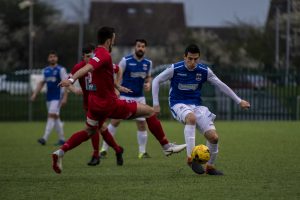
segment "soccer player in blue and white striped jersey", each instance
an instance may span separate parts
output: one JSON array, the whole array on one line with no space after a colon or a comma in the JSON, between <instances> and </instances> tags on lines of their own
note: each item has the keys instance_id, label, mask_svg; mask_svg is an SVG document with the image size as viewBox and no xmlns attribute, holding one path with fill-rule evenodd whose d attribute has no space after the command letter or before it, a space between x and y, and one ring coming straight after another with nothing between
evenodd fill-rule
<instances>
[{"instance_id":1,"label":"soccer player in blue and white striped jersey","mask_svg":"<svg viewBox=\"0 0 300 200\"><path fill-rule=\"evenodd\" d=\"M131 89L132 92L128 93L120 92L120 99L123 99L131 101L135 101L141 103L146 104L145 96L144 95L144 91L150 91L152 78L151 77L152 61L145 58L147 43L146 39L137 39L135 42L135 49L134 53L124 57L120 60L119 66L122 72L122 81L121 86ZM136 118L137 130L137 138L139 146L139 151L138 158L149 158L150 156L146 151L146 147L148 135L146 129L146 123L145 118ZM116 130L122 120L112 119L110 125L109 123L108 129L112 135L116 135ZM101 155L105 156L108 149L108 146L104 141L101 150Z\"/></svg>"},{"instance_id":2,"label":"soccer player in blue and white striped jersey","mask_svg":"<svg viewBox=\"0 0 300 200\"><path fill-rule=\"evenodd\" d=\"M60 119L60 110L61 106L65 104L67 100L67 92L64 92L64 89L58 86L61 80L65 80L68 76L66 72L65 68L58 64L58 57L56 51L49 51L48 58L49 66L45 67L43 71L43 80L39 82L36 89L31 96L31 100L34 101L37 95L42 89L45 83L47 87L46 97L48 114L47 124L46 125L44 134L42 138L38 139L38 142L43 145L45 145L51 132L53 128L55 128L59 138L57 145L63 145L65 140L64 136L63 125Z\"/></svg>"},{"instance_id":3,"label":"soccer player in blue and white striped jersey","mask_svg":"<svg viewBox=\"0 0 300 200\"><path fill-rule=\"evenodd\" d=\"M248 109L250 106L249 102L243 100L239 97L225 84L217 77L207 65L200 63L200 51L197 45L192 44L187 47L184 54L184 60L180 62L173 64L154 79L152 85L153 105L156 112L160 112L159 100L158 96L159 92L159 84L170 79L169 104L171 112L174 118L185 125L184 132L185 139L187 146L187 159L188 165L192 167L193 171L199 174L205 173L212 175L223 175L223 173L215 168L214 165L218 152L218 135L214 123L215 115L208 110L208 108L202 105L201 94L201 88L204 83L208 82L216 87L229 97L243 109ZM191 158L191 152L195 145L195 136L196 128L202 133L207 140L207 145L210 151L210 160L207 162L205 171L200 164L194 164Z\"/></svg>"}]
</instances>

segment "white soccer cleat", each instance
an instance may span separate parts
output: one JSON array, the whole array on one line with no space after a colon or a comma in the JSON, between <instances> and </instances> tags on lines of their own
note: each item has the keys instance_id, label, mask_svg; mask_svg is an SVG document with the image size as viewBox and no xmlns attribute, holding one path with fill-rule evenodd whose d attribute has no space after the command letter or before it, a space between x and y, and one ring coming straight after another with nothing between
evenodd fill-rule
<instances>
[{"instance_id":1,"label":"white soccer cleat","mask_svg":"<svg viewBox=\"0 0 300 200\"><path fill-rule=\"evenodd\" d=\"M186 148L186 144L177 145L173 143L169 143L170 146L166 149L163 150L165 155L168 156L174 153L178 153L182 151Z\"/></svg>"},{"instance_id":2,"label":"white soccer cleat","mask_svg":"<svg viewBox=\"0 0 300 200\"><path fill-rule=\"evenodd\" d=\"M60 150L58 150L52 153L52 167L55 172L59 174L62 172L62 160L63 156L61 155Z\"/></svg>"}]
</instances>

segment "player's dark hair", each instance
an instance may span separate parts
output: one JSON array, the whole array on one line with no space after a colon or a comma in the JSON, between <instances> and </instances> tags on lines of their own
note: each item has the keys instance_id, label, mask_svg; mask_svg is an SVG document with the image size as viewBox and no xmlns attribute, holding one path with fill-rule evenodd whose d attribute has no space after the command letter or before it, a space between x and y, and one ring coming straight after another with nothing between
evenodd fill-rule
<instances>
[{"instance_id":1,"label":"player's dark hair","mask_svg":"<svg viewBox=\"0 0 300 200\"><path fill-rule=\"evenodd\" d=\"M91 43L89 43L85 45L82 49L82 54L88 54L92 52L95 48L95 45Z\"/></svg>"},{"instance_id":2,"label":"player's dark hair","mask_svg":"<svg viewBox=\"0 0 300 200\"><path fill-rule=\"evenodd\" d=\"M198 46L194 44L190 44L190 46L189 44L185 50L185 55L186 57L188 53L190 53L194 54L199 53L200 56L200 50Z\"/></svg>"},{"instance_id":3,"label":"player's dark hair","mask_svg":"<svg viewBox=\"0 0 300 200\"><path fill-rule=\"evenodd\" d=\"M147 41L144 39L136 39L135 42L136 45L138 41L139 42L145 44L146 47L147 45Z\"/></svg>"},{"instance_id":4,"label":"player's dark hair","mask_svg":"<svg viewBox=\"0 0 300 200\"><path fill-rule=\"evenodd\" d=\"M50 50L48 53L48 57L50 55L54 55L58 56L57 52L53 50Z\"/></svg>"},{"instance_id":5,"label":"player's dark hair","mask_svg":"<svg viewBox=\"0 0 300 200\"><path fill-rule=\"evenodd\" d=\"M106 40L114 38L113 37L114 32L115 34L115 29L111 27L101 27L98 31L97 35L98 43L99 45L100 43L100 45L105 43L106 41Z\"/></svg>"}]
</instances>

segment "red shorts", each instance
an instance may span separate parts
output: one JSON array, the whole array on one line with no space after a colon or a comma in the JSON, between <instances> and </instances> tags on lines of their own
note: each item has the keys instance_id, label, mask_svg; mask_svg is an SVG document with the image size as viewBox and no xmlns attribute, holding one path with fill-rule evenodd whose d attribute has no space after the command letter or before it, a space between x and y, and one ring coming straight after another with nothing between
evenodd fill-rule
<instances>
[{"instance_id":1,"label":"red shorts","mask_svg":"<svg viewBox=\"0 0 300 200\"><path fill-rule=\"evenodd\" d=\"M115 99L108 101L97 101L97 97L95 96L90 96L89 99L86 124L90 127L101 127L107 118L118 119L126 119L132 116L136 113L137 109L137 103L134 101L129 101L117 99Z\"/></svg>"}]
</instances>

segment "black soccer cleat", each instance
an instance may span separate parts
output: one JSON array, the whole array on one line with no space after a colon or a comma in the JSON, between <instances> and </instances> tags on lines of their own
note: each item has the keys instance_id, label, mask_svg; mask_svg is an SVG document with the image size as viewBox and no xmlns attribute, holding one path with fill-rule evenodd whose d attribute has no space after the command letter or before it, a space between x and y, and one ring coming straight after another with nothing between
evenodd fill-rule
<instances>
[{"instance_id":1,"label":"black soccer cleat","mask_svg":"<svg viewBox=\"0 0 300 200\"><path fill-rule=\"evenodd\" d=\"M192 170L197 174L204 174L205 172L202 166L198 161L194 160L190 161L187 162L187 163L189 167L191 167Z\"/></svg>"},{"instance_id":2,"label":"black soccer cleat","mask_svg":"<svg viewBox=\"0 0 300 200\"><path fill-rule=\"evenodd\" d=\"M117 153L116 154L116 161L117 165L122 166L124 161L123 160L122 154L124 153L124 150L121 146L120 149L121 147L121 152Z\"/></svg>"},{"instance_id":3,"label":"black soccer cleat","mask_svg":"<svg viewBox=\"0 0 300 200\"><path fill-rule=\"evenodd\" d=\"M98 157L92 156L91 160L89 160L91 161L86 164L90 166L95 166L100 164L100 158Z\"/></svg>"},{"instance_id":4,"label":"black soccer cleat","mask_svg":"<svg viewBox=\"0 0 300 200\"><path fill-rule=\"evenodd\" d=\"M40 143L41 145L45 145L46 144L46 140L43 138L41 138L37 140L39 144Z\"/></svg>"}]
</instances>

